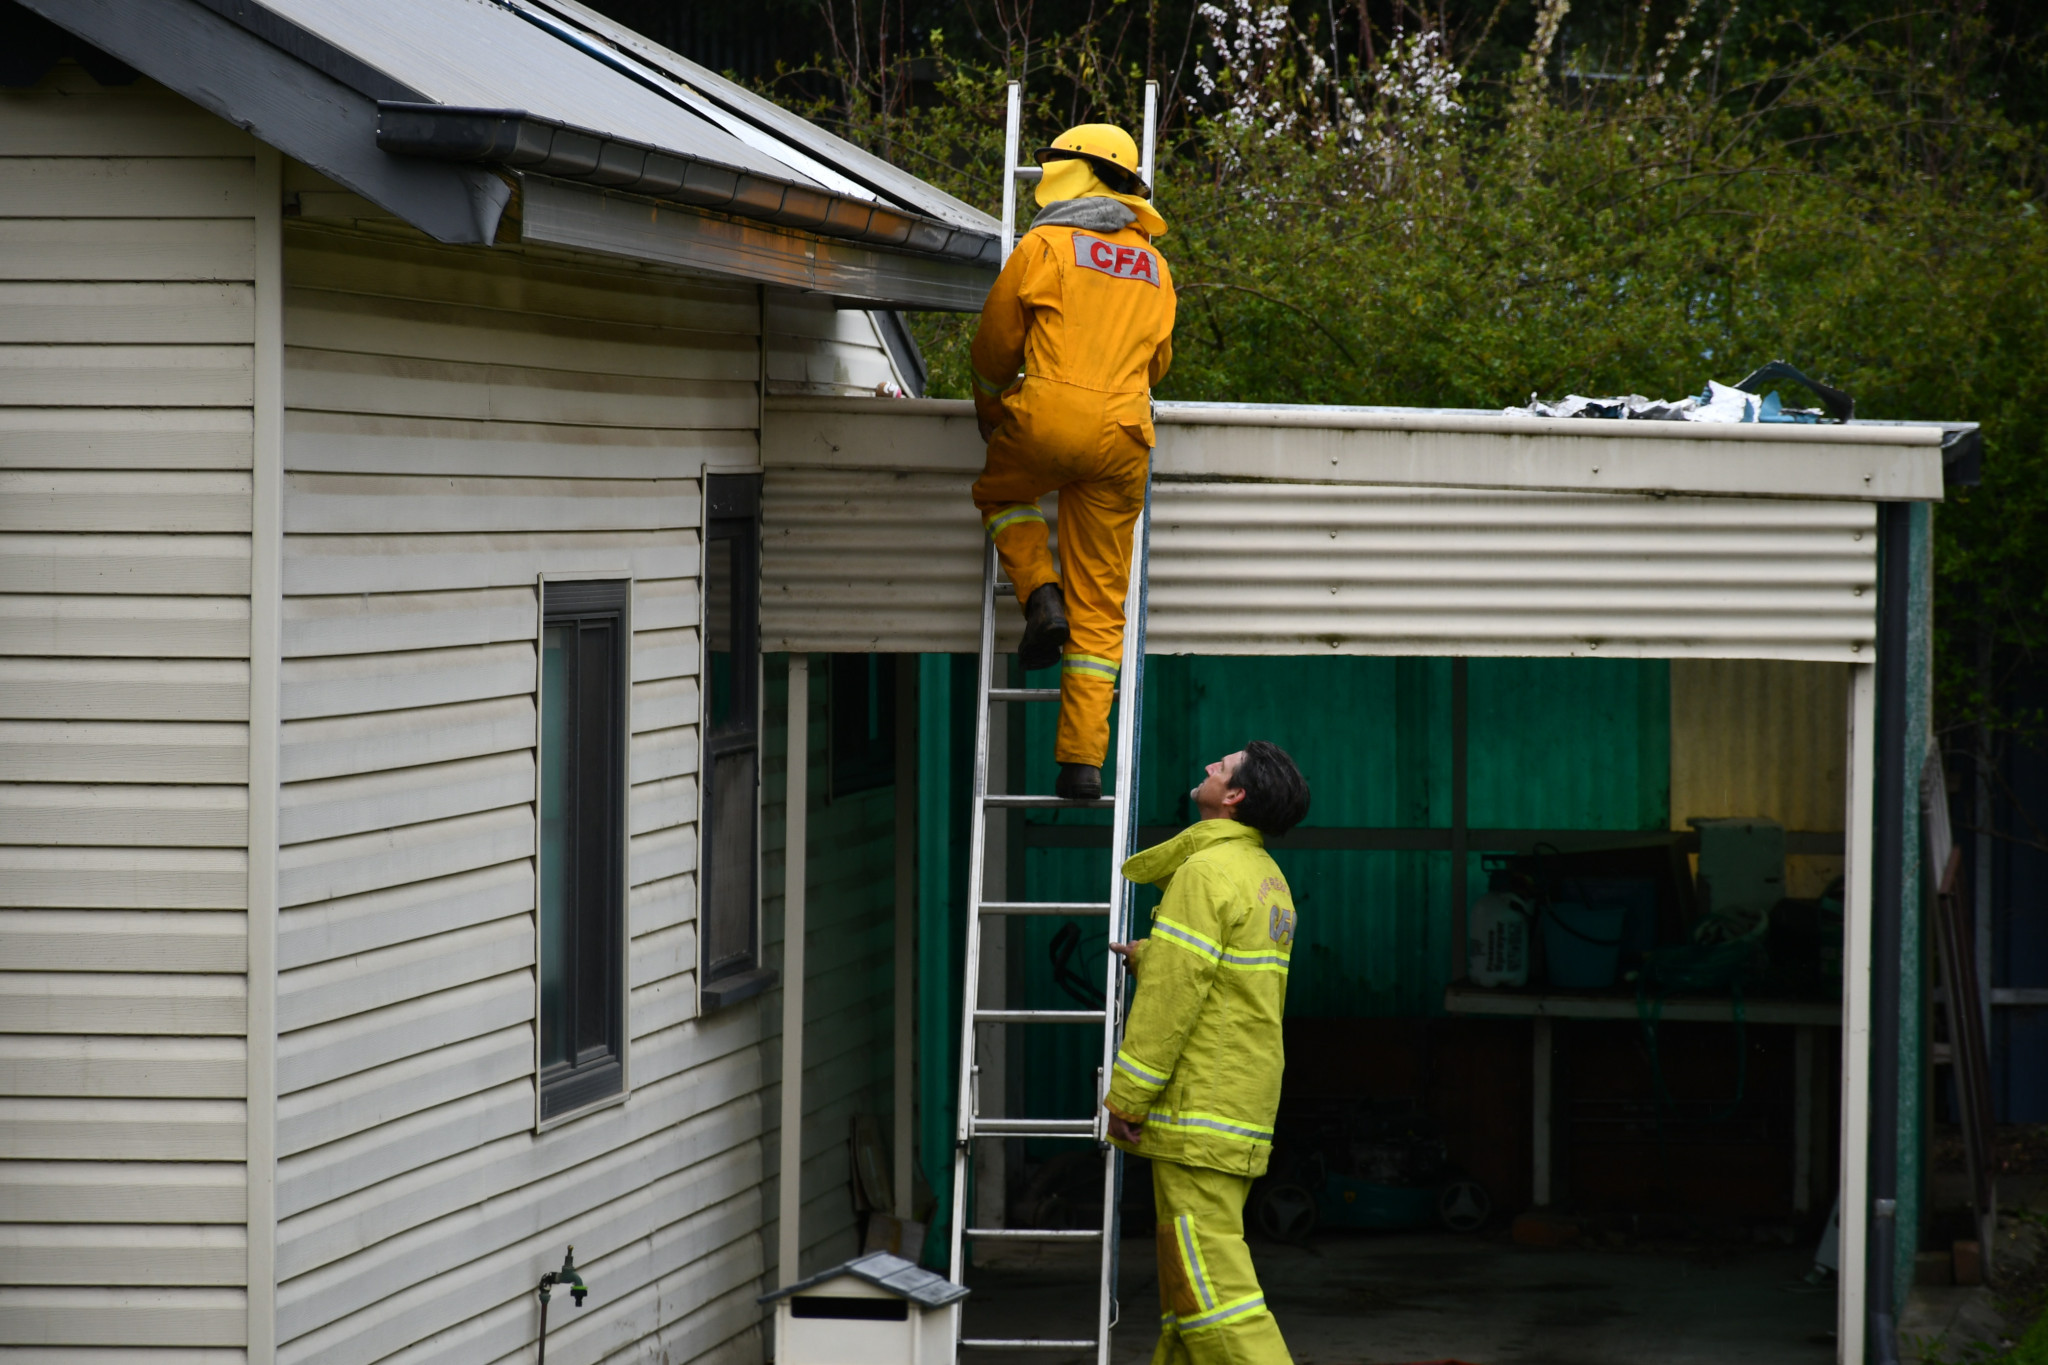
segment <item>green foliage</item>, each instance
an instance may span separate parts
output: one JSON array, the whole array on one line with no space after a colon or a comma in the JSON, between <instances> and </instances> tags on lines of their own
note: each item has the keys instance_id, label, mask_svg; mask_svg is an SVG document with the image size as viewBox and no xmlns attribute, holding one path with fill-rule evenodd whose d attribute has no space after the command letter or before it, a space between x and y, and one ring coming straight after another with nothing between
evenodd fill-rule
<instances>
[{"instance_id":1,"label":"green foliage","mask_svg":"<svg viewBox=\"0 0 2048 1365\"><path fill-rule=\"evenodd\" d=\"M1678 397L1780 357L1855 394L1862 418L1979 420L1988 448L1983 488L1956 494L1937 519L1943 722L1953 727L1993 708L1978 669L1978 632L1992 632L1996 665L2010 673L2039 658L2048 616L2048 441L2048 219L2043 213L2044 130L2005 116L1985 71L1994 45L1962 7L1900 13L1827 37L1785 9L1745 22L1730 0L1687 0L1664 32L1637 33L1630 56L1558 51L1565 0L1539 3L1518 69L1495 80L1467 79L1433 32L1411 33L1380 50L1375 65L1331 70L1312 23L1241 0L1203 9L1209 38L1157 178L1180 301L1175 364L1161 398L1495 408L1568 392ZM886 151L974 203L999 203L1002 71L945 57L936 100L894 120ZM1142 83L1098 52L1088 31L1036 53L1063 108L1039 99L1027 117L1027 141L1082 116L1134 120ZM973 317L919 317L936 395L965 396ZM2005 727L2037 728L2040 717L2002 716Z\"/></svg>"}]
</instances>

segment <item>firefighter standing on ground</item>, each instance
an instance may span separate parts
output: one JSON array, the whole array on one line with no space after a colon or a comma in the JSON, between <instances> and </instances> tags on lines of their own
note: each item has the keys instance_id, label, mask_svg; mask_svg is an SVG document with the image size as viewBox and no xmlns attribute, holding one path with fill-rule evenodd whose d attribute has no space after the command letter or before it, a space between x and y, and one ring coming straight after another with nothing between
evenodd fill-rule
<instances>
[{"instance_id":1,"label":"firefighter standing on ground","mask_svg":"<svg viewBox=\"0 0 2048 1365\"><path fill-rule=\"evenodd\" d=\"M1284 1064L1281 1022L1296 919L1290 890L1263 843L1295 826L1308 813L1309 788L1287 754L1270 743L1258 741L1208 767L1204 781L1189 794L1202 819L1175 838L1128 859L1122 875L1165 891L1145 941L1113 945L1137 980L1137 990L1105 1103L1113 1143L1151 1161L1157 1213L1158 1270L1164 1312L1152 1365L1287 1365L1290 1357L1258 1282L1243 1234L1243 1208L1253 1180L1267 1170Z\"/></svg>"},{"instance_id":2,"label":"firefighter standing on ground","mask_svg":"<svg viewBox=\"0 0 2048 1365\"><path fill-rule=\"evenodd\" d=\"M1170 366L1175 297L1167 265L1150 243L1167 230L1136 171L1137 149L1129 135L1111 125L1080 125L1036 154L1043 169L1035 196L1042 209L1009 259L985 304L971 353L977 414L988 457L972 494L1027 618L1019 656L1026 670L1061 664L1061 712L1055 755L1061 766L1056 793L1071 798L1099 797L1113 691L1120 666L1133 527L1143 505L1154 439L1149 392ZM1059 565L1048 552L1048 527L1037 500L1059 489Z\"/></svg>"}]
</instances>

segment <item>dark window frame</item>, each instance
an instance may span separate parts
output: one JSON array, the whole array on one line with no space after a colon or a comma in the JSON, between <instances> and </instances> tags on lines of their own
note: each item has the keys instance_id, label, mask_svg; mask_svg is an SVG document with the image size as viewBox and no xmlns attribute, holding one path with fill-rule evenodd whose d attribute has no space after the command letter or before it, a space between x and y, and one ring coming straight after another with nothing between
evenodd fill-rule
<instances>
[{"instance_id":1,"label":"dark window frame","mask_svg":"<svg viewBox=\"0 0 2048 1365\"><path fill-rule=\"evenodd\" d=\"M761 908L762 652L760 625L761 475L705 474L706 515L701 585L704 655L699 864L700 1004L706 1012L758 995L776 981L776 973L761 963Z\"/></svg>"},{"instance_id":2,"label":"dark window frame","mask_svg":"<svg viewBox=\"0 0 2048 1365\"><path fill-rule=\"evenodd\" d=\"M537 1123L545 1126L628 1092L627 919L632 581L625 579L542 579L536 763L536 1017ZM566 941L551 949L548 907L556 869L549 861L551 769L564 763L561 855L567 862ZM554 663L549 657L552 632L567 630L574 644ZM565 725L567 752L552 755L550 739L557 723ZM566 686L551 693L546 680L556 670ZM558 949L567 955L566 965L552 960Z\"/></svg>"}]
</instances>

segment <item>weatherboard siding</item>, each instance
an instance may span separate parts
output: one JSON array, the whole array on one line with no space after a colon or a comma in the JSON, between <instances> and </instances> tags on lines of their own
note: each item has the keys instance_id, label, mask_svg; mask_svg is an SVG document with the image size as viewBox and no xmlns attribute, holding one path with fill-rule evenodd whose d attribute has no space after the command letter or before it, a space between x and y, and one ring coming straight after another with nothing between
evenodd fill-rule
<instances>
[{"instance_id":1,"label":"weatherboard siding","mask_svg":"<svg viewBox=\"0 0 2048 1365\"><path fill-rule=\"evenodd\" d=\"M280 831L278 1354L280 1361L489 1360L532 1342L532 1284L569 1241L606 1290L581 1316L614 1350L655 1329L661 1315L629 1311L628 1299L709 1261L757 1275L761 1105L757 1011L696 1018L694 914L698 532L702 467L755 463L759 357L757 293L432 246L397 232L300 223L286 237L286 480ZM540 575L597 571L633 577L629 1100L535 1133L533 872L536 645ZM646 1256L645 1241L685 1223L716 1236L667 1236L667 1256ZM707 1219L736 1200L755 1211Z\"/></svg>"},{"instance_id":2,"label":"weatherboard siding","mask_svg":"<svg viewBox=\"0 0 2048 1365\"><path fill-rule=\"evenodd\" d=\"M247 816L252 400L255 295L254 142L150 82L104 89L67 62L34 89L0 93L0 534L0 1286L0 1316L9 1348L128 1360L241 1359L246 1332Z\"/></svg>"},{"instance_id":3,"label":"weatherboard siding","mask_svg":"<svg viewBox=\"0 0 2048 1365\"><path fill-rule=\"evenodd\" d=\"M534 1282L571 1242L599 1294L551 1323L551 1360L756 1358L773 1193L773 997L699 1016L695 922L699 743L698 535L702 469L758 465L762 291L528 252L443 249L378 226L299 222L286 231L286 454L278 1018L278 1357L281 1362L488 1361L531 1350ZM633 577L629 838L629 1098L536 1134L534 1130L534 755L538 578L598 571ZM874 385L894 376L866 315L776 302L769 366ZM838 1204L846 1205L844 1096L830 1097Z\"/></svg>"},{"instance_id":4,"label":"weatherboard siding","mask_svg":"<svg viewBox=\"0 0 2048 1365\"><path fill-rule=\"evenodd\" d=\"M603 1293L550 1334L557 1359L757 1360L774 1154L773 996L700 1019L696 999L698 544L703 468L756 469L761 389L864 393L900 383L867 313L560 253L438 248L387 220L322 221L310 209L285 232L286 461L276 980L277 1356L285 1361L501 1360L531 1351L533 1282L571 1240ZM164 1358L242 1359L248 1323L247 890L257 144L149 82L103 90L67 64L40 87L0 101L0 845L0 1305L10 1347ZM597 570L633 576L629 1099L536 1135L534 1129L533 757L538 575ZM821 1252L849 1239L845 1118L873 1099L814 1041L806 1214ZM822 1026L836 1038L879 1036L878 976L847 993L834 982L880 963L872 944L821 972Z\"/></svg>"}]
</instances>

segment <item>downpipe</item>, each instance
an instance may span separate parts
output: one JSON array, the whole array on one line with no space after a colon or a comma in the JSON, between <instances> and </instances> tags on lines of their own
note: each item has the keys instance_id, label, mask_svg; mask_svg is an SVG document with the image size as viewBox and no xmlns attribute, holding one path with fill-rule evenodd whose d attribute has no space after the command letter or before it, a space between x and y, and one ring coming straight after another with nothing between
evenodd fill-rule
<instances>
[{"instance_id":1,"label":"downpipe","mask_svg":"<svg viewBox=\"0 0 2048 1365\"><path fill-rule=\"evenodd\" d=\"M1898 1365L1896 1282L1898 1151L1900 1088L1900 1016L1904 886L1908 614L1910 563L1910 504L1892 502L1879 506L1880 593L1875 794L1877 821L1872 878L1872 932L1869 1229L1865 1267L1866 1359L1873 1365Z\"/></svg>"}]
</instances>

